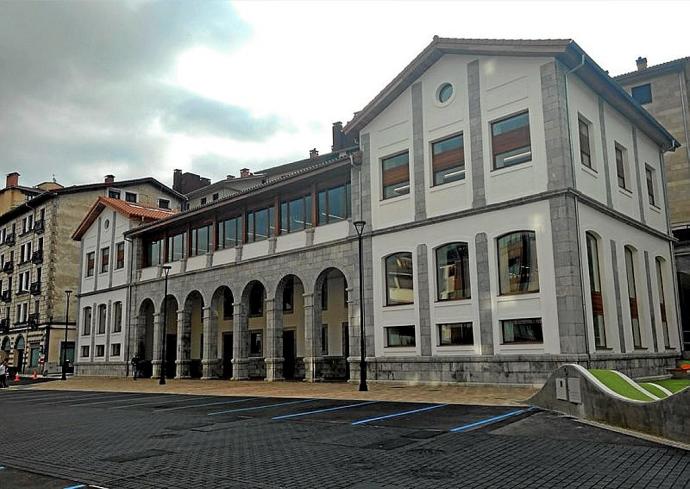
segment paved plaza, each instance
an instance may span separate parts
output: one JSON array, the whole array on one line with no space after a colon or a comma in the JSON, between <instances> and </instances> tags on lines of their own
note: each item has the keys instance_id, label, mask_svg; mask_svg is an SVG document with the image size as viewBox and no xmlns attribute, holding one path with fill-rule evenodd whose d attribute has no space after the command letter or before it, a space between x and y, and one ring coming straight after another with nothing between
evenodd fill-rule
<instances>
[{"instance_id":1,"label":"paved plaza","mask_svg":"<svg viewBox=\"0 0 690 489\"><path fill-rule=\"evenodd\" d=\"M4 446L0 456L0 487L209 488L322 488L549 487L605 488L614 487L690 487L690 453L589 426L561 416L524 407L334 399L136 393L23 389L0 392Z\"/></svg>"}]
</instances>

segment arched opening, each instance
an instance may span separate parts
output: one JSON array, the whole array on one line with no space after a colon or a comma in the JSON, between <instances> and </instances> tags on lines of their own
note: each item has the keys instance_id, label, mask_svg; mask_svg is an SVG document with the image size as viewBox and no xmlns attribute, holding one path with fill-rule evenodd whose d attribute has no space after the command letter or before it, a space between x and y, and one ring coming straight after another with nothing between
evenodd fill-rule
<instances>
[{"instance_id":1,"label":"arched opening","mask_svg":"<svg viewBox=\"0 0 690 489\"><path fill-rule=\"evenodd\" d=\"M145 299L139 308L137 334L137 343L135 349L135 355L139 358L138 375L142 377L149 378L152 374L152 364L154 348L154 321L155 307L153 303L150 299Z\"/></svg>"},{"instance_id":2,"label":"arched opening","mask_svg":"<svg viewBox=\"0 0 690 489\"><path fill-rule=\"evenodd\" d=\"M198 378L202 377L202 371L201 360L203 356L203 343L204 341L202 320L204 303L203 298L198 291L192 291L186 298L184 306L184 313L181 335L178 339L179 350L178 367L177 371L178 377L183 378L187 377Z\"/></svg>"},{"instance_id":3,"label":"arched opening","mask_svg":"<svg viewBox=\"0 0 690 489\"><path fill-rule=\"evenodd\" d=\"M211 304L212 313L211 320L211 330L216 342L216 357L220 359L219 372L215 372L215 375L210 375L204 374L205 378L219 375L225 379L230 379L232 375L233 339L234 297L229 287L225 286L220 286L214 293L212 297ZM212 344L210 350L213 351Z\"/></svg>"},{"instance_id":4,"label":"arched opening","mask_svg":"<svg viewBox=\"0 0 690 489\"><path fill-rule=\"evenodd\" d=\"M335 268L328 268L320 273L315 283L314 294L314 303L315 319L313 340L315 341L314 349L317 357L321 359L317 367L316 377L326 380L349 380L349 366L347 359L350 354L350 339L351 335L349 319L349 295L347 279L341 271Z\"/></svg>"},{"instance_id":5,"label":"arched opening","mask_svg":"<svg viewBox=\"0 0 690 489\"><path fill-rule=\"evenodd\" d=\"M24 337L20 335L16 338L15 342L15 346L14 365L16 367L16 371L23 372L24 364L25 342Z\"/></svg>"},{"instance_id":6,"label":"arched opening","mask_svg":"<svg viewBox=\"0 0 690 489\"><path fill-rule=\"evenodd\" d=\"M638 275L637 260L637 250L631 246L628 245L624 247L624 256L626 271L626 277L628 300L628 308L631 322L633 347L637 349L643 348L643 342L639 311L638 289L636 279Z\"/></svg>"},{"instance_id":7,"label":"arched opening","mask_svg":"<svg viewBox=\"0 0 690 489\"><path fill-rule=\"evenodd\" d=\"M282 365L277 365L273 377L267 372L268 377L274 379L304 379L305 331L304 286L301 279L295 275L291 274L281 279L276 289L274 308L275 336L266 340L268 349L267 356L275 358L282 358Z\"/></svg>"},{"instance_id":8,"label":"arched opening","mask_svg":"<svg viewBox=\"0 0 690 489\"><path fill-rule=\"evenodd\" d=\"M9 359L10 351L10 339L8 336L4 337L1 344L0 345L0 362L4 361L5 359Z\"/></svg>"},{"instance_id":9,"label":"arched opening","mask_svg":"<svg viewBox=\"0 0 690 489\"><path fill-rule=\"evenodd\" d=\"M607 345L603 292L601 272L601 256L599 248L600 239L598 235L593 232L589 231L586 234L587 257L588 261L589 284L592 310L592 319L595 347L597 349L606 349Z\"/></svg>"},{"instance_id":10,"label":"arched opening","mask_svg":"<svg viewBox=\"0 0 690 489\"><path fill-rule=\"evenodd\" d=\"M161 307L161 314L162 328L164 338L164 348L163 361L166 377L173 378L176 373L177 347L177 326L178 300L173 296L169 295L163 301ZM160 341L159 337L156 341Z\"/></svg>"},{"instance_id":11,"label":"arched opening","mask_svg":"<svg viewBox=\"0 0 690 489\"><path fill-rule=\"evenodd\" d=\"M247 317L246 332L241 332L244 337L238 339L245 342L248 362L246 375L250 378L265 378L265 348L264 344L266 331L266 290L263 284L257 280L255 280L246 285L242 295L242 303L246 310Z\"/></svg>"}]
</instances>

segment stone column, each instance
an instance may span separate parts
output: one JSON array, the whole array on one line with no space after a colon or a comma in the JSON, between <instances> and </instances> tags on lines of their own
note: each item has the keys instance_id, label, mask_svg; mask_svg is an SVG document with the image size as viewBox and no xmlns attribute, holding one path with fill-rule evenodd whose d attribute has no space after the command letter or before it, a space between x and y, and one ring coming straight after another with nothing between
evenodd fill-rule
<instances>
[{"instance_id":1,"label":"stone column","mask_svg":"<svg viewBox=\"0 0 690 489\"><path fill-rule=\"evenodd\" d=\"M249 378L248 351L249 342L248 319L244 304L240 302L232 304L234 308L233 325L233 380L243 380Z\"/></svg>"},{"instance_id":2,"label":"stone column","mask_svg":"<svg viewBox=\"0 0 690 489\"><path fill-rule=\"evenodd\" d=\"M359 379L359 372L358 368L359 354L360 328L360 315L358 302L355 296L355 289L351 287L347 289L347 295L348 299L347 304L348 311L349 333L348 342L349 340L349 354L346 359L349 367L349 380L354 381Z\"/></svg>"},{"instance_id":3,"label":"stone column","mask_svg":"<svg viewBox=\"0 0 690 489\"><path fill-rule=\"evenodd\" d=\"M265 300L266 336L266 352L265 359L266 375L265 380L270 381L283 380L283 363L284 361L282 347L282 336L283 332L282 323L282 311L276 310L274 298Z\"/></svg>"},{"instance_id":4,"label":"stone column","mask_svg":"<svg viewBox=\"0 0 690 489\"><path fill-rule=\"evenodd\" d=\"M313 382L317 380L318 371L318 364L321 359L319 356L321 350L319 345L320 339L321 306L320 302L320 292L318 295L311 293L303 293L304 303L304 321L305 343L305 354L304 358L305 370L305 380L309 382Z\"/></svg>"},{"instance_id":5,"label":"stone column","mask_svg":"<svg viewBox=\"0 0 690 489\"><path fill-rule=\"evenodd\" d=\"M211 379L219 377L218 338L218 316L215 310L211 307L204 307L202 311L202 320L203 336L204 342L202 346L203 350L202 361L202 379Z\"/></svg>"},{"instance_id":6,"label":"stone column","mask_svg":"<svg viewBox=\"0 0 690 489\"><path fill-rule=\"evenodd\" d=\"M161 349L161 343L163 335L163 322L162 314L156 312L153 316L153 326L154 330L153 335L152 364L152 378L160 378L161 372L161 366L162 362L161 357L162 352Z\"/></svg>"},{"instance_id":7,"label":"stone column","mask_svg":"<svg viewBox=\"0 0 690 489\"><path fill-rule=\"evenodd\" d=\"M176 366L176 378L181 379L190 378L191 348L191 314L183 310L177 312L177 357L175 362Z\"/></svg>"}]
</instances>

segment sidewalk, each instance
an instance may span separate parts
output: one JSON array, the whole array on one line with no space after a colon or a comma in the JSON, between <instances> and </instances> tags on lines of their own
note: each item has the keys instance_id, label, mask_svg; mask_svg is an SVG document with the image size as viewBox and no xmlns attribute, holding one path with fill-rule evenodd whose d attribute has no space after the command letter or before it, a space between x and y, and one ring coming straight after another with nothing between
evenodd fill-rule
<instances>
[{"instance_id":1,"label":"sidewalk","mask_svg":"<svg viewBox=\"0 0 690 489\"><path fill-rule=\"evenodd\" d=\"M145 379L94 377L77 377L62 381L56 381L35 385L32 389L45 390L115 391L120 392L234 396L337 399L348 400L367 400L484 405L507 405L516 406L525 405L525 401L540 389L532 386L472 385L465 384L436 386L430 385L417 385L369 383L369 392L358 392L356 384L342 383L270 382L258 381L199 380L169 380L166 385L160 386L157 380Z\"/></svg>"}]
</instances>

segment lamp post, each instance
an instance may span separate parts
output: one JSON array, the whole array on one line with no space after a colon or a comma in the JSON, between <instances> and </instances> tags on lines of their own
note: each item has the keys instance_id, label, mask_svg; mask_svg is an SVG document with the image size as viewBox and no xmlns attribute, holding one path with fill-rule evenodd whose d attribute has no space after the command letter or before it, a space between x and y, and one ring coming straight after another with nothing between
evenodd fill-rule
<instances>
[{"instance_id":1,"label":"lamp post","mask_svg":"<svg viewBox=\"0 0 690 489\"><path fill-rule=\"evenodd\" d=\"M365 327L364 287L363 274L363 252L362 235L366 222L362 220L352 222L358 235L359 275L359 294L360 316L360 376L359 391L368 391L366 379L366 350Z\"/></svg>"},{"instance_id":2,"label":"lamp post","mask_svg":"<svg viewBox=\"0 0 690 489\"><path fill-rule=\"evenodd\" d=\"M65 328L65 332L64 339L62 346L61 356L62 372L61 379L66 380L67 363L66 348L68 337L69 308L70 304L70 295L72 294L72 290L65 290L66 298Z\"/></svg>"},{"instance_id":3,"label":"lamp post","mask_svg":"<svg viewBox=\"0 0 690 489\"><path fill-rule=\"evenodd\" d=\"M168 279L168 275L171 268L169 265L163 265L162 269L165 275L163 310L162 341L161 354L161 369L159 381L159 385L165 385L166 383L165 375L166 363L166 354L165 349L166 345L167 321L167 311Z\"/></svg>"}]
</instances>

